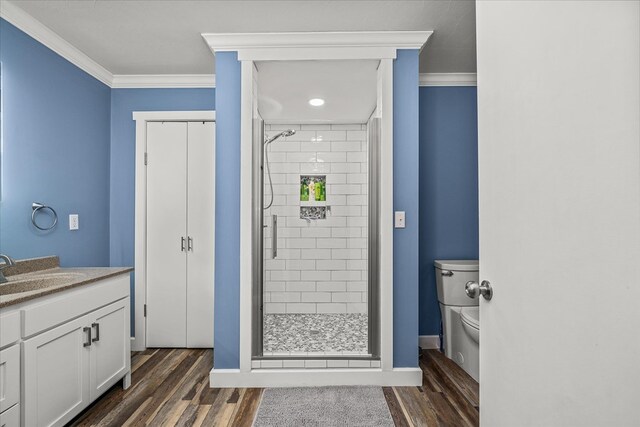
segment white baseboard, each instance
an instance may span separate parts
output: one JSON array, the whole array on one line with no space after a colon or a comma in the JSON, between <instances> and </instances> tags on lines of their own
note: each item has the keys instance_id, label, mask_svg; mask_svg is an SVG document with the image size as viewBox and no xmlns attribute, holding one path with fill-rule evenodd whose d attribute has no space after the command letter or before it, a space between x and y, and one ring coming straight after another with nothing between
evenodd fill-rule
<instances>
[{"instance_id":1,"label":"white baseboard","mask_svg":"<svg viewBox=\"0 0 640 427\"><path fill-rule=\"evenodd\" d=\"M301 387L324 386L348 386L361 385L384 386L418 386L422 384L422 372L420 368L397 368L390 371L383 371L379 369L258 369L243 373L236 369L214 369L210 370L210 387L217 388L275 387Z\"/></svg>"},{"instance_id":2,"label":"white baseboard","mask_svg":"<svg viewBox=\"0 0 640 427\"><path fill-rule=\"evenodd\" d=\"M139 341L136 340L135 337L131 337L131 343L130 341L131 347L131 351L142 351L146 350L146 347L145 347L143 342Z\"/></svg>"},{"instance_id":3,"label":"white baseboard","mask_svg":"<svg viewBox=\"0 0 640 427\"><path fill-rule=\"evenodd\" d=\"M423 349L439 349L440 347L440 339L438 335L421 335L423 336L419 336L419 346Z\"/></svg>"}]
</instances>

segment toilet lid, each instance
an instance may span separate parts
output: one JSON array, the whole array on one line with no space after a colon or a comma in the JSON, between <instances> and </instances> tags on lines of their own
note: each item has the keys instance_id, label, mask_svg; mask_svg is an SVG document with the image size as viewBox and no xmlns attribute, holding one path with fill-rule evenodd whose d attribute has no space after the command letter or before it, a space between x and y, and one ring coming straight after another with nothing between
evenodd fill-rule
<instances>
[{"instance_id":1,"label":"toilet lid","mask_svg":"<svg viewBox=\"0 0 640 427\"><path fill-rule=\"evenodd\" d=\"M461 320L471 326L477 329L480 327L479 320L479 307L470 307L468 308L462 308L460 312Z\"/></svg>"}]
</instances>

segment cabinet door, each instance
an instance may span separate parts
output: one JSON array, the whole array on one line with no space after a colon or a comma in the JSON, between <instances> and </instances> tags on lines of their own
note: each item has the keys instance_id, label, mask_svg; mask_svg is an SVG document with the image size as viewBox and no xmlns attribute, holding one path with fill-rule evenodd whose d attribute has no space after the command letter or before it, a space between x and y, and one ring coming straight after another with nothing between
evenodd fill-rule
<instances>
[{"instance_id":1,"label":"cabinet door","mask_svg":"<svg viewBox=\"0 0 640 427\"><path fill-rule=\"evenodd\" d=\"M214 231L215 216L214 205L215 149L215 124L211 122L188 122L188 214L187 229L189 238L187 264L187 347L198 347L213 348L213 343Z\"/></svg>"},{"instance_id":2,"label":"cabinet door","mask_svg":"<svg viewBox=\"0 0 640 427\"><path fill-rule=\"evenodd\" d=\"M147 124L147 150L148 154L147 179L147 292L146 346L151 347L186 347L186 270L187 244L186 239L187 205L187 122L154 122Z\"/></svg>"},{"instance_id":3,"label":"cabinet door","mask_svg":"<svg viewBox=\"0 0 640 427\"><path fill-rule=\"evenodd\" d=\"M0 427L20 427L20 405L17 404L4 412L0 413Z\"/></svg>"},{"instance_id":4,"label":"cabinet door","mask_svg":"<svg viewBox=\"0 0 640 427\"><path fill-rule=\"evenodd\" d=\"M130 368L130 334L129 311L129 297L102 308L90 314L92 333L92 343L90 353L90 398L92 402L123 377Z\"/></svg>"},{"instance_id":5,"label":"cabinet door","mask_svg":"<svg viewBox=\"0 0 640 427\"><path fill-rule=\"evenodd\" d=\"M80 412L89 402L89 355L90 347L88 322L88 316L83 316L23 342L23 372L24 380L23 389L24 426L54 426L63 425Z\"/></svg>"},{"instance_id":6,"label":"cabinet door","mask_svg":"<svg viewBox=\"0 0 640 427\"><path fill-rule=\"evenodd\" d=\"M20 348L19 344L16 344L3 350L0 350L0 412L2 412L19 402L20 390Z\"/></svg>"}]
</instances>

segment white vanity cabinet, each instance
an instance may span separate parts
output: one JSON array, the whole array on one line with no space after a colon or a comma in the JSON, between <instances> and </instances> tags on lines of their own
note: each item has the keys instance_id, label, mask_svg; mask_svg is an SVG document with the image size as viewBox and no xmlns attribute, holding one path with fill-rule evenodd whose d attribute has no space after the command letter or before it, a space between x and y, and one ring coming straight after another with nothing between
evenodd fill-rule
<instances>
[{"instance_id":1,"label":"white vanity cabinet","mask_svg":"<svg viewBox=\"0 0 640 427\"><path fill-rule=\"evenodd\" d=\"M64 425L89 404L89 347L84 346L88 338L85 329L88 324L88 317L85 316L23 341L23 357L24 381L23 385L24 401L24 426Z\"/></svg>"},{"instance_id":2,"label":"white vanity cabinet","mask_svg":"<svg viewBox=\"0 0 640 427\"><path fill-rule=\"evenodd\" d=\"M20 341L0 352L2 359L14 360L10 372L20 380L17 386L9 389L22 399L14 403L18 414L17 424L15 412L0 414L0 427L35 426L63 426L117 382L123 379L125 389L130 385L130 322L129 274L122 274L58 293L49 295L0 310L0 316L8 310L20 315ZM5 409L0 399L0 409Z\"/></svg>"},{"instance_id":3,"label":"white vanity cabinet","mask_svg":"<svg viewBox=\"0 0 640 427\"><path fill-rule=\"evenodd\" d=\"M8 313L0 312L0 427L18 427L20 423L20 346L19 342L20 338L20 317L18 312L10 312Z\"/></svg>"}]
</instances>

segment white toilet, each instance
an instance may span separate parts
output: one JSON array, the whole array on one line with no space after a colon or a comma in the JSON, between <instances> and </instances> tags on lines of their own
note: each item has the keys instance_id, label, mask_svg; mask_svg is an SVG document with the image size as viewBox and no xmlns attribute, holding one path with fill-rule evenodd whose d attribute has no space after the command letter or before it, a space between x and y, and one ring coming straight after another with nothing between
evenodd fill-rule
<instances>
[{"instance_id":1,"label":"white toilet","mask_svg":"<svg viewBox=\"0 0 640 427\"><path fill-rule=\"evenodd\" d=\"M465 290L465 284L469 281L479 281L479 265L477 260L436 260L434 263L435 269L438 299L442 317L445 355L456 362L473 378L479 381L479 299L472 299L467 296Z\"/></svg>"}]
</instances>

